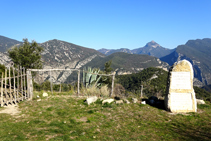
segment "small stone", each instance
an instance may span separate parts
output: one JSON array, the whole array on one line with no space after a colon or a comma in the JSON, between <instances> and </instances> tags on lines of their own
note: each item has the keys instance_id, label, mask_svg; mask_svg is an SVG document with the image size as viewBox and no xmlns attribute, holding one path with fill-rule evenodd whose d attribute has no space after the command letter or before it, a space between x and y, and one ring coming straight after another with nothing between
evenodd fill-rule
<instances>
[{"instance_id":1,"label":"small stone","mask_svg":"<svg viewBox=\"0 0 211 141\"><path fill-rule=\"evenodd\" d=\"M41 101L41 99L36 100L39 101Z\"/></svg>"},{"instance_id":2,"label":"small stone","mask_svg":"<svg viewBox=\"0 0 211 141\"><path fill-rule=\"evenodd\" d=\"M98 98L96 97L98 96L92 96L94 97L90 97L85 100L85 102L89 105L94 102L96 102Z\"/></svg>"},{"instance_id":3,"label":"small stone","mask_svg":"<svg viewBox=\"0 0 211 141\"><path fill-rule=\"evenodd\" d=\"M39 98L39 95L37 95L37 98Z\"/></svg>"},{"instance_id":4,"label":"small stone","mask_svg":"<svg viewBox=\"0 0 211 141\"><path fill-rule=\"evenodd\" d=\"M200 99L196 99L197 104L205 104L205 101Z\"/></svg>"},{"instance_id":5,"label":"small stone","mask_svg":"<svg viewBox=\"0 0 211 141\"><path fill-rule=\"evenodd\" d=\"M146 104L146 101L142 101L141 104Z\"/></svg>"},{"instance_id":6,"label":"small stone","mask_svg":"<svg viewBox=\"0 0 211 141\"><path fill-rule=\"evenodd\" d=\"M123 100L116 100L116 102L114 103L118 104L122 104L123 102Z\"/></svg>"},{"instance_id":7,"label":"small stone","mask_svg":"<svg viewBox=\"0 0 211 141\"><path fill-rule=\"evenodd\" d=\"M125 99L124 98L124 102L127 104L130 104L129 100Z\"/></svg>"},{"instance_id":8,"label":"small stone","mask_svg":"<svg viewBox=\"0 0 211 141\"><path fill-rule=\"evenodd\" d=\"M43 97L48 97L48 93L43 93Z\"/></svg>"},{"instance_id":9,"label":"small stone","mask_svg":"<svg viewBox=\"0 0 211 141\"><path fill-rule=\"evenodd\" d=\"M135 103L139 102L138 101L137 98L132 98L132 102Z\"/></svg>"},{"instance_id":10,"label":"small stone","mask_svg":"<svg viewBox=\"0 0 211 141\"><path fill-rule=\"evenodd\" d=\"M114 99L105 99L107 100L103 100L102 103L102 104L106 103L110 103L114 101Z\"/></svg>"}]
</instances>

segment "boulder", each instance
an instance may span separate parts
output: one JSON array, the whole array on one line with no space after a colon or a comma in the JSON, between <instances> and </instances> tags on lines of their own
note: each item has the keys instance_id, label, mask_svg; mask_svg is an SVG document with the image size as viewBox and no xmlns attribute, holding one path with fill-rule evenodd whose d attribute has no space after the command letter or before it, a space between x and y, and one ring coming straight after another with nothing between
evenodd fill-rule
<instances>
[{"instance_id":1,"label":"boulder","mask_svg":"<svg viewBox=\"0 0 211 141\"><path fill-rule=\"evenodd\" d=\"M89 105L92 103L96 102L98 98L96 97L98 96L92 96L94 97L90 97L85 100L85 102Z\"/></svg>"},{"instance_id":2,"label":"boulder","mask_svg":"<svg viewBox=\"0 0 211 141\"><path fill-rule=\"evenodd\" d=\"M48 97L48 93L43 93L43 97Z\"/></svg>"},{"instance_id":3,"label":"boulder","mask_svg":"<svg viewBox=\"0 0 211 141\"><path fill-rule=\"evenodd\" d=\"M155 96L151 96L148 100L149 104L151 105L155 105L158 100L159 99Z\"/></svg>"},{"instance_id":4,"label":"boulder","mask_svg":"<svg viewBox=\"0 0 211 141\"><path fill-rule=\"evenodd\" d=\"M123 100L116 100L116 102L114 103L118 104L122 104L123 102Z\"/></svg>"},{"instance_id":5,"label":"boulder","mask_svg":"<svg viewBox=\"0 0 211 141\"><path fill-rule=\"evenodd\" d=\"M205 104L205 101L200 99L196 99L197 104Z\"/></svg>"},{"instance_id":6,"label":"boulder","mask_svg":"<svg viewBox=\"0 0 211 141\"><path fill-rule=\"evenodd\" d=\"M132 98L132 102L135 103L139 102L138 101L138 99L136 98Z\"/></svg>"},{"instance_id":7,"label":"boulder","mask_svg":"<svg viewBox=\"0 0 211 141\"><path fill-rule=\"evenodd\" d=\"M105 99L107 100L103 100L102 103L102 104L106 103L110 103L114 101L114 99Z\"/></svg>"}]
</instances>

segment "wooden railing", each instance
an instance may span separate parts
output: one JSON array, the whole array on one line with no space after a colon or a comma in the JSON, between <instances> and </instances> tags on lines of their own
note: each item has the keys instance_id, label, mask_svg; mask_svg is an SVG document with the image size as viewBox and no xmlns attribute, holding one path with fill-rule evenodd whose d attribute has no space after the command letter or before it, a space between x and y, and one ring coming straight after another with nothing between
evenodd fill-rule
<instances>
[{"instance_id":1,"label":"wooden railing","mask_svg":"<svg viewBox=\"0 0 211 141\"><path fill-rule=\"evenodd\" d=\"M0 102L1 106L7 105L10 104L17 104L15 103L25 100L23 99L27 99L32 98L27 91L28 91L28 84L26 78L28 79L25 68L19 67L17 69L13 67L10 67L4 70L6 71L1 73L3 74L0 75Z\"/></svg>"}]
</instances>

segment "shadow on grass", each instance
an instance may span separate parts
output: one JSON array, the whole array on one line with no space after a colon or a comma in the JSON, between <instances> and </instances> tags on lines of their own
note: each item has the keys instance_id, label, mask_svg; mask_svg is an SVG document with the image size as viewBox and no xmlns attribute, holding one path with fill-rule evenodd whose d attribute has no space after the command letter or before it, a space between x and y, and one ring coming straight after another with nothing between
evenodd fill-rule
<instances>
[{"instance_id":1,"label":"shadow on grass","mask_svg":"<svg viewBox=\"0 0 211 141\"><path fill-rule=\"evenodd\" d=\"M171 131L176 133L180 135L181 140L189 140L206 141L210 141L211 139L211 126L209 125L207 125L203 126L199 125L197 126L190 123L183 123L176 121L174 121L174 122L176 126L175 126L170 129ZM207 123L209 124L209 122Z\"/></svg>"},{"instance_id":2,"label":"shadow on grass","mask_svg":"<svg viewBox=\"0 0 211 141\"><path fill-rule=\"evenodd\" d=\"M150 100L148 99L143 99L141 100L146 102L146 104L150 104L149 105L162 110L167 110L165 109L164 100L155 100L154 102L150 102Z\"/></svg>"}]
</instances>

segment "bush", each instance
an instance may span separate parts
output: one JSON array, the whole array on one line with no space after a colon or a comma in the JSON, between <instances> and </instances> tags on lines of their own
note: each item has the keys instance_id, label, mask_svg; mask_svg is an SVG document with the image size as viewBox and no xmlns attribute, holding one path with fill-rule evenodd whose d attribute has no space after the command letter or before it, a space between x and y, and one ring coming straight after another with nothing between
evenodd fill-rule
<instances>
[{"instance_id":1,"label":"bush","mask_svg":"<svg viewBox=\"0 0 211 141\"><path fill-rule=\"evenodd\" d=\"M120 97L125 97L125 88L120 84L115 84L114 89L114 95Z\"/></svg>"},{"instance_id":2,"label":"bush","mask_svg":"<svg viewBox=\"0 0 211 141\"><path fill-rule=\"evenodd\" d=\"M101 87L100 90L100 95L104 97L109 97L110 95L110 91L107 85L105 85Z\"/></svg>"}]
</instances>

